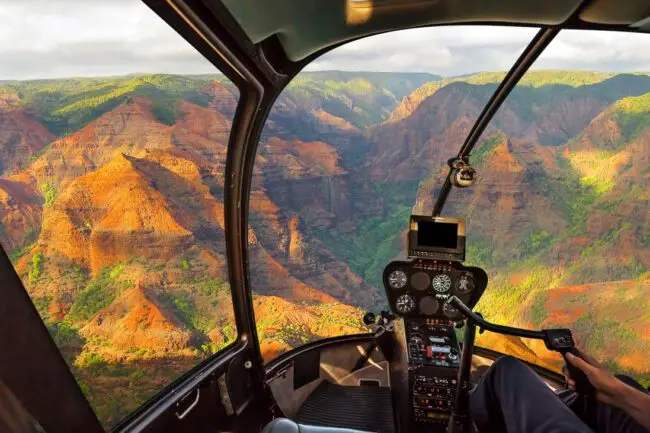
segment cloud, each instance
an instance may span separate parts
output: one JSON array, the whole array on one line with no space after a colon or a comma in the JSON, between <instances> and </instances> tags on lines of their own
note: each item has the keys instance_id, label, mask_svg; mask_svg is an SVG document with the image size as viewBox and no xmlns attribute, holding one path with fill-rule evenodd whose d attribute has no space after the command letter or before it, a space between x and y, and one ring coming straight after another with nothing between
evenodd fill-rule
<instances>
[{"instance_id":1,"label":"cloud","mask_svg":"<svg viewBox=\"0 0 650 433\"><path fill-rule=\"evenodd\" d=\"M142 2L135 0L86 1L78 0L0 0L0 55L0 79L23 79L80 76L120 75L141 72L157 72L195 74L217 72L216 68Z\"/></svg>"},{"instance_id":2,"label":"cloud","mask_svg":"<svg viewBox=\"0 0 650 433\"><path fill-rule=\"evenodd\" d=\"M333 50L316 60L308 69L341 69L430 72L445 75L457 75L486 70L500 70L509 68L535 34L537 29L527 28L512 28L477 26L452 26L446 27L411 29L368 37Z\"/></svg>"},{"instance_id":3,"label":"cloud","mask_svg":"<svg viewBox=\"0 0 650 433\"><path fill-rule=\"evenodd\" d=\"M618 72L650 71L650 50L646 49L650 41L650 35L616 32L566 30L560 33L539 58L536 67L541 68L599 70Z\"/></svg>"},{"instance_id":4,"label":"cloud","mask_svg":"<svg viewBox=\"0 0 650 433\"><path fill-rule=\"evenodd\" d=\"M188 74L215 73L215 68L142 2L135 0L0 0L0 79L22 79L118 75L142 72L154 72ZM538 30L531 28L480 26L449 26L406 30L365 38L340 47L319 58L309 66L308 70L338 69L345 70L401 71L431 72L447 76L484 71L507 70L513 63ZM535 64L534 68L583 69L617 71L650 71L650 50L643 49L650 39L650 35L624 34L608 32L565 31L561 33Z\"/></svg>"},{"instance_id":5,"label":"cloud","mask_svg":"<svg viewBox=\"0 0 650 433\"><path fill-rule=\"evenodd\" d=\"M538 30L531 28L485 26L449 26L406 30L361 39L336 49L315 60L307 69L313 70L324 69L367 70L432 72L447 76L466 74L484 71L496 71L509 69ZM650 50L644 49L650 41L650 35L615 32L579 31L562 31L534 64L532 69L574 69L608 71L650 71Z\"/></svg>"}]
</instances>

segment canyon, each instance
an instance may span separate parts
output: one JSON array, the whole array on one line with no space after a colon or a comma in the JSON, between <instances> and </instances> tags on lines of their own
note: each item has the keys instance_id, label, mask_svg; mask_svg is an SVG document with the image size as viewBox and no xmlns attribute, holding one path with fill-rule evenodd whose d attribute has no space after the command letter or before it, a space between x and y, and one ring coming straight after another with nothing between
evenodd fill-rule
<instances>
[{"instance_id":1,"label":"canyon","mask_svg":"<svg viewBox=\"0 0 650 433\"><path fill-rule=\"evenodd\" d=\"M236 335L225 257L223 180L229 136L239 91L222 76L155 75L0 83L0 242L82 389L105 426L114 424L180 375L234 341ZM573 327L580 344L614 369L650 381L648 318L650 310L650 75L577 71L532 71L517 85L469 157L480 175L474 188L452 191L443 213L468 220L468 263L486 268L491 282L477 309L492 321L528 327ZM446 79L430 74L325 71L303 73L288 86L273 107L260 141L252 178L248 242L249 271L262 356L268 361L297 346L319 338L367 332L360 320L365 311L387 308L381 284L382 267L404 251L408 215L430 213L447 169L447 160L455 155L503 73L484 73ZM534 342L484 335L478 338L480 344L557 370L560 361Z\"/></svg>"}]
</instances>

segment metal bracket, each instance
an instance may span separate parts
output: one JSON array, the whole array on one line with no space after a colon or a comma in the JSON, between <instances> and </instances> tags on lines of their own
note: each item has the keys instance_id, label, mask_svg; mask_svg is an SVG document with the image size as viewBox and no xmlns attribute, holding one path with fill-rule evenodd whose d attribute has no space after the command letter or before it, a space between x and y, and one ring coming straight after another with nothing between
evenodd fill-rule
<instances>
[{"instance_id":1,"label":"metal bracket","mask_svg":"<svg viewBox=\"0 0 650 433\"><path fill-rule=\"evenodd\" d=\"M175 412L176 417L180 420L184 418L196 407L199 402L200 396L200 390L198 387L196 390L196 397L194 401L180 414L177 412ZM177 407L188 397L192 394L190 393L189 393L181 399L177 404Z\"/></svg>"}]
</instances>

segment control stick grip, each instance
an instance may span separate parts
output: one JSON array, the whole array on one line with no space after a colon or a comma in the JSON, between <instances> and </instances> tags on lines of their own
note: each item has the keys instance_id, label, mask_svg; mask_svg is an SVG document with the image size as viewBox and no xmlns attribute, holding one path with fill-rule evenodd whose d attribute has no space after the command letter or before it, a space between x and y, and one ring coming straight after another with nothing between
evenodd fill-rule
<instances>
[{"instance_id":1,"label":"control stick grip","mask_svg":"<svg viewBox=\"0 0 650 433\"><path fill-rule=\"evenodd\" d=\"M583 395L591 395L595 394L595 389L584 372L580 369L572 364L566 357L567 352L575 356L583 359L581 354L577 348L573 347L573 348L566 350L560 352L564 358L567 370L570 377L575 382L576 392Z\"/></svg>"},{"instance_id":2,"label":"control stick grip","mask_svg":"<svg viewBox=\"0 0 650 433\"><path fill-rule=\"evenodd\" d=\"M575 356L583 359L582 355L576 347L570 329L561 328L559 329L549 329L543 330L544 336L544 341L547 348L558 352L563 356L567 370L571 378L576 383L576 392L583 395L593 395L596 391L584 372L572 364L567 359L566 354L570 353Z\"/></svg>"}]
</instances>

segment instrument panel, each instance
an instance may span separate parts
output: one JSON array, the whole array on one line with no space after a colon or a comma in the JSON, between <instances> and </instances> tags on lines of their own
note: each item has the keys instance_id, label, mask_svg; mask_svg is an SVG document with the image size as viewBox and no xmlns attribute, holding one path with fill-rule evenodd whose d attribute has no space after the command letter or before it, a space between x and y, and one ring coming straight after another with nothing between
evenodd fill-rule
<instances>
[{"instance_id":1,"label":"instrument panel","mask_svg":"<svg viewBox=\"0 0 650 433\"><path fill-rule=\"evenodd\" d=\"M487 274L482 269L475 267L467 267L457 262L422 259L413 259L402 261L393 261L385 269L383 275L383 283L393 312L404 317L437 317L452 320L462 320L462 315L457 310L446 302L452 295L458 297L471 308L478 302L487 285Z\"/></svg>"}]
</instances>

